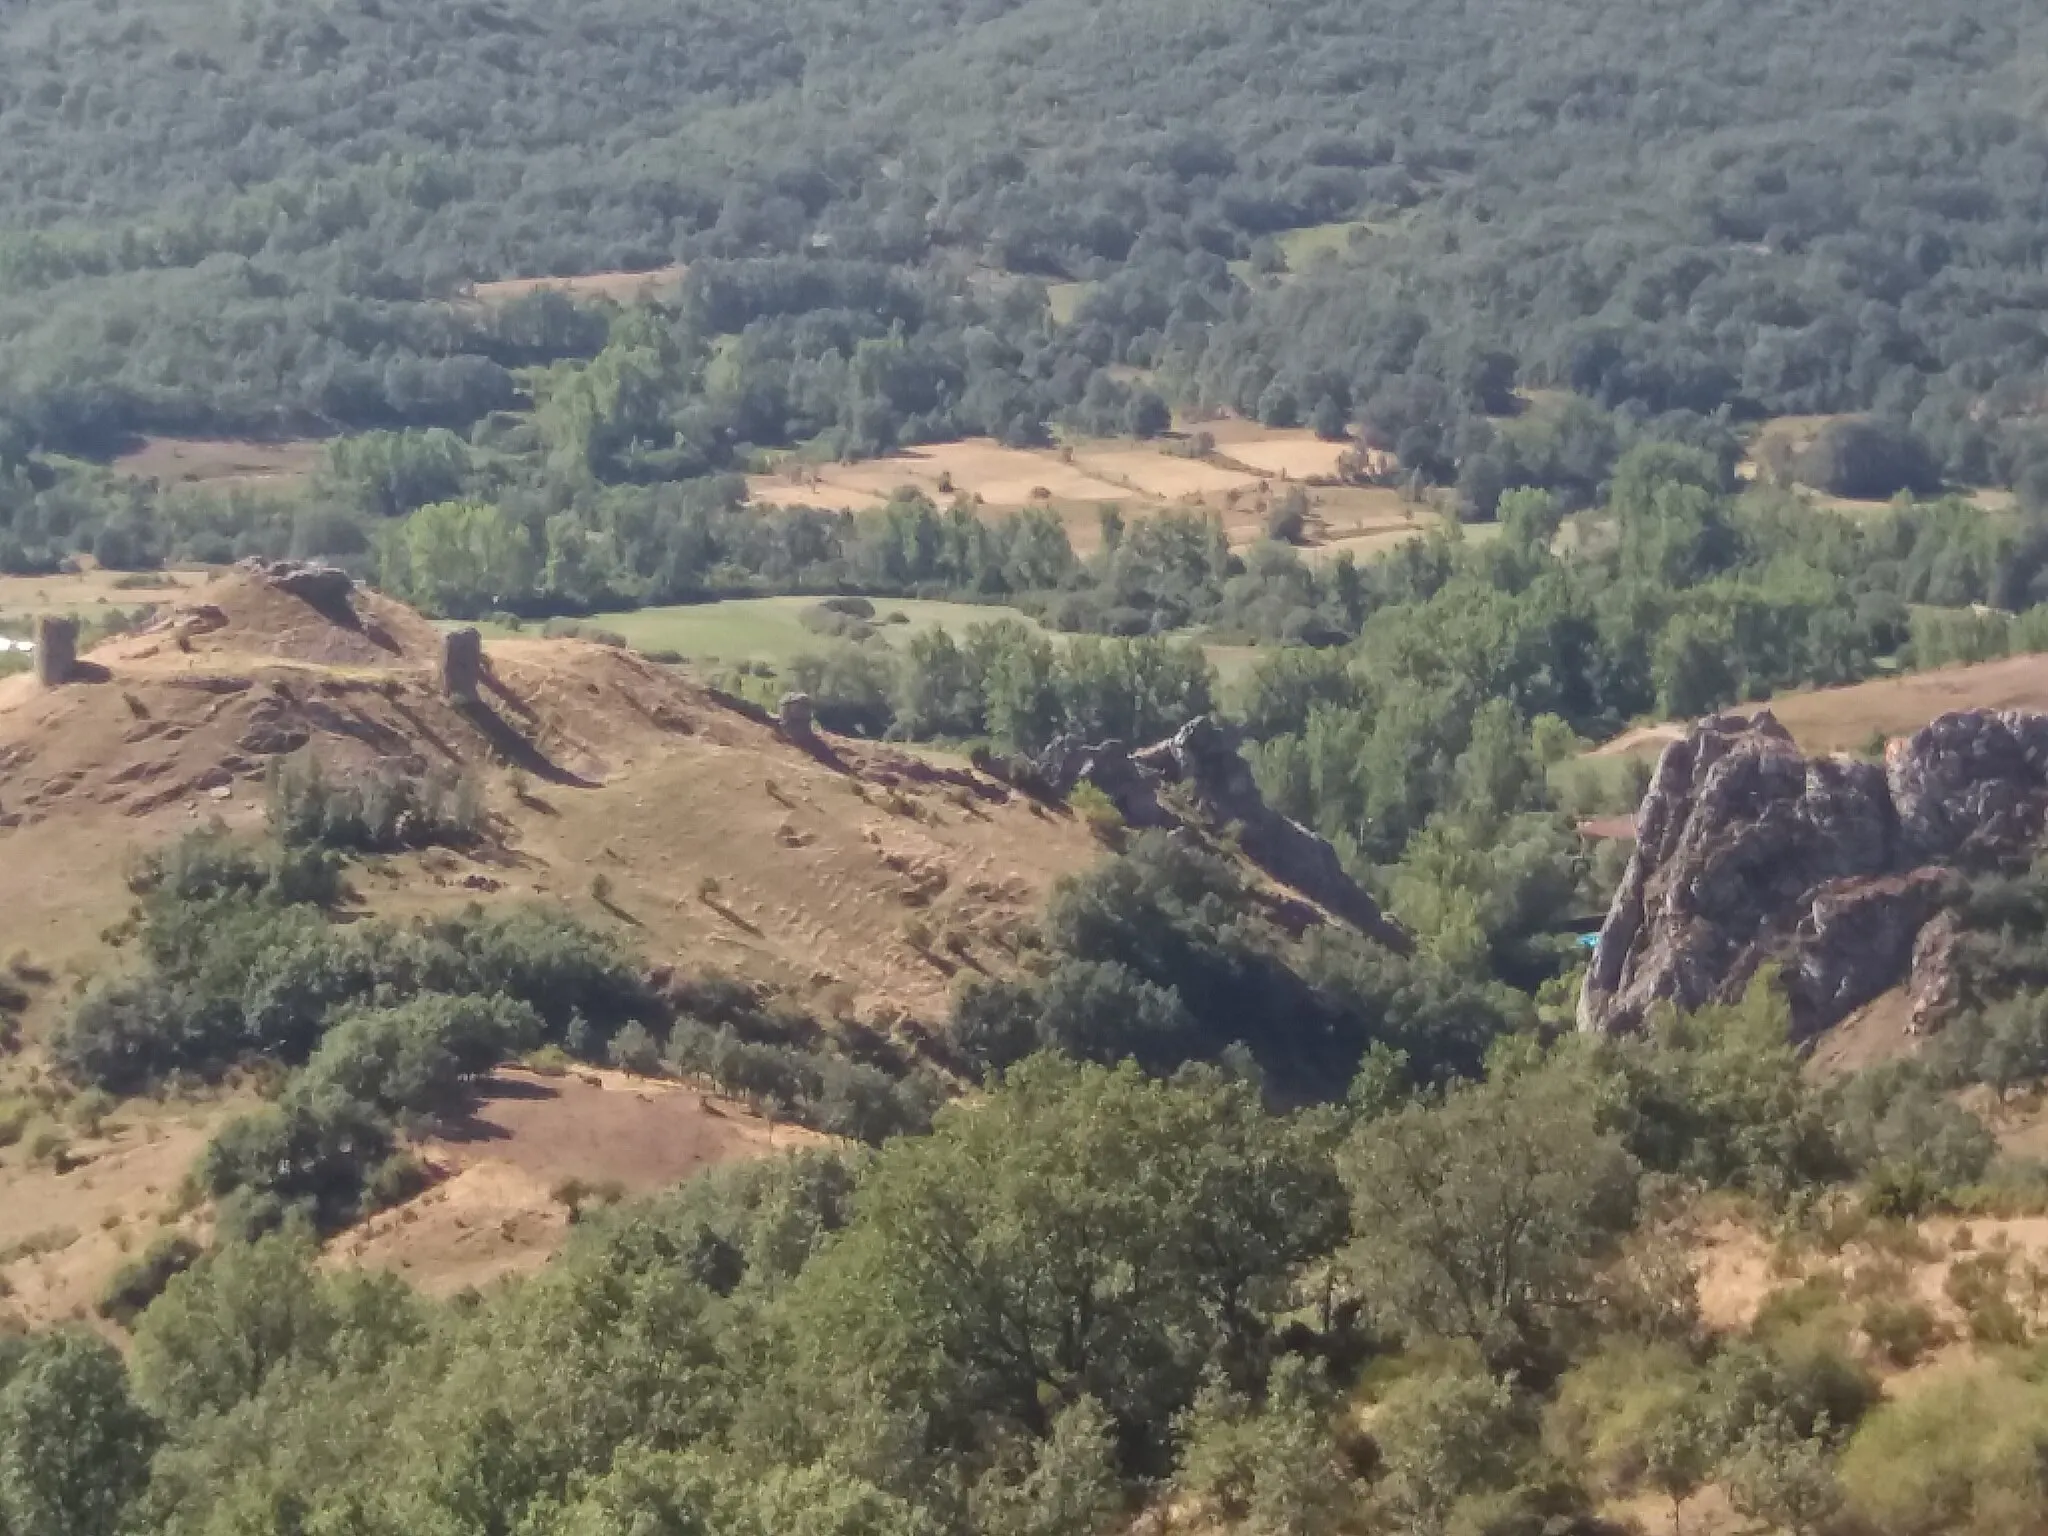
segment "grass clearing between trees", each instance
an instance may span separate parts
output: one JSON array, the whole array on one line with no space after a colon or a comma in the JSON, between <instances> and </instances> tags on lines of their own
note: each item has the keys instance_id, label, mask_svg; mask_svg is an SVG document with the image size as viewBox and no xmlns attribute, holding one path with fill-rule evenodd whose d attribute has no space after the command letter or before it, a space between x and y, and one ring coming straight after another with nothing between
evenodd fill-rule
<instances>
[{"instance_id":1,"label":"grass clearing between trees","mask_svg":"<svg viewBox=\"0 0 2048 1536\"><path fill-rule=\"evenodd\" d=\"M637 651L675 651L691 661L762 662L780 667L805 652L823 649L830 641L802 624L802 615L819 604L814 597L772 597L653 608L593 615L587 624L619 634ZM970 625L1012 618L1038 629L1038 623L1014 608L940 601L877 599L876 634L893 646L932 628L947 628L957 633ZM484 626L488 635L503 636L512 632L498 626ZM888 615L902 613L908 622L889 623Z\"/></svg>"}]
</instances>

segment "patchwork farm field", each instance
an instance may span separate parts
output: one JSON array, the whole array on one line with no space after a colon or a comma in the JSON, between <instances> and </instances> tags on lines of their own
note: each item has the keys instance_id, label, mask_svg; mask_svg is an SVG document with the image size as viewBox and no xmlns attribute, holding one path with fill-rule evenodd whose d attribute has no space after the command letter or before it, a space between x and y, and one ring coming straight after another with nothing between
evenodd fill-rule
<instances>
[{"instance_id":1,"label":"patchwork farm field","mask_svg":"<svg viewBox=\"0 0 2048 1536\"><path fill-rule=\"evenodd\" d=\"M1301 486L1310 501L1303 552L1311 556L1346 548L1362 558L1438 527L1438 514L1389 488L1335 484L1344 444L1323 441L1305 430L1270 428L1238 418L1182 422L1184 431L1205 433L1215 448L1203 458L1168 451L1168 443L1121 439L1077 439L1057 449L1017 450L985 438L922 446L877 459L845 464L790 464L776 472L749 477L749 494L759 504L854 512L881 505L899 490L913 489L940 503L967 496L992 515L1040 506L1058 514L1077 552L1085 556L1099 546L1099 509L1113 504L1130 517L1169 509L1213 512L1220 517L1233 548L1244 548L1263 538L1274 501L1290 483Z\"/></svg>"}]
</instances>

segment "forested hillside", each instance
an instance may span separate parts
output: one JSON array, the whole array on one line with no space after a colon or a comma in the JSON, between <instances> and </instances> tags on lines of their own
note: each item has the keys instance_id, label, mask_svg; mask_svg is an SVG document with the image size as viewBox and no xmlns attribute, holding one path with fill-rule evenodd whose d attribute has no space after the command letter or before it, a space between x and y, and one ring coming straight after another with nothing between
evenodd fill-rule
<instances>
[{"instance_id":1,"label":"forested hillside","mask_svg":"<svg viewBox=\"0 0 2048 1536\"><path fill-rule=\"evenodd\" d=\"M467 423L521 396L509 367L594 351L603 338L558 300L497 309L446 303L466 280L796 254L825 270L872 261L958 296L996 272L1107 281L1085 301L1066 367L1037 367L1015 346L992 368L1033 399L970 413L982 427L1079 403L1096 365L1157 364L1174 388L1264 414L1360 409L1391 381L1431 380L1482 406L1511 382L1564 385L1646 410L1882 411L1914 417L1958 475L2003 480L2020 450L2000 422L2033 413L2048 345L2039 321L2048 148L2044 20L2022 0L1968 0L1933 11L1905 0L1615 5L1596 0L1475 0L1465 5L1070 3L653 5L637 0L409 6L248 0L233 7L33 0L0 19L0 126L10 158L0 197L0 404L36 441L86 447L127 431ZM1360 231L1329 267L1274 284L1283 232L1347 220ZM805 337L810 357L850 345Z\"/></svg>"},{"instance_id":2,"label":"forested hillside","mask_svg":"<svg viewBox=\"0 0 2048 1536\"><path fill-rule=\"evenodd\" d=\"M0 674L0 770L0 1536L1994 1536L2048 1527L2048 714L2048 595L2048 8L2014 0L9 0L0 6ZM1792 698L1787 724L1849 754L1808 760L1773 721L1686 720Z\"/></svg>"}]
</instances>

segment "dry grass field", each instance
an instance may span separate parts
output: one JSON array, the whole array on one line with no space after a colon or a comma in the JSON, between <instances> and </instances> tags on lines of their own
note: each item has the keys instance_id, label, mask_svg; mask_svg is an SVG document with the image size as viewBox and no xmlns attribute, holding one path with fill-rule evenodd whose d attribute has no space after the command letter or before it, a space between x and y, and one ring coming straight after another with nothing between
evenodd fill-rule
<instances>
[{"instance_id":1,"label":"dry grass field","mask_svg":"<svg viewBox=\"0 0 2048 1536\"><path fill-rule=\"evenodd\" d=\"M127 611L176 600L209 579L211 572L203 568L175 569L158 573L122 573L95 569L45 576L0 576L0 632L25 634L34 616L47 613L70 614L89 624L112 608Z\"/></svg>"},{"instance_id":2,"label":"dry grass field","mask_svg":"<svg viewBox=\"0 0 2048 1536\"><path fill-rule=\"evenodd\" d=\"M1157 502L1195 501L1254 490L1261 484L1257 475L1198 459L1170 455L1146 444L1092 441L1074 446L1075 465L1144 499Z\"/></svg>"},{"instance_id":3,"label":"dry grass field","mask_svg":"<svg viewBox=\"0 0 2048 1536\"><path fill-rule=\"evenodd\" d=\"M1946 712L1969 709L2048 709L2048 655L2021 655L1979 664L1881 678L1856 685L1783 694L1765 703L1734 706L1737 714L1768 708L1807 752L1861 751L1878 737L1907 736ZM1594 749L1593 757L1654 756L1684 733L1685 725L1673 722L1636 727Z\"/></svg>"},{"instance_id":4,"label":"dry grass field","mask_svg":"<svg viewBox=\"0 0 2048 1536\"><path fill-rule=\"evenodd\" d=\"M59 975L105 964L99 931L123 909L130 855L217 815L233 826L260 822L267 758L305 740L338 766L373 758L465 767L484 775L499 831L494 846L469 859L440 851L370 865L355 877L369 909L406 914L450 909L485 896L564 899L611 926L654 961L712 962L803 992L828 1013L851 1009L937 1017L959 969L1003 964L1009 935L1060 874L1091 862L1098 850L1085 829L967 772L850 741L814 755L670 669L582 640L494 639L487 648L494 684L484 709L458 710L434 682L439 632L402 606L358 592L353 626L343 626L238 571L184 593L151 630L104 643L87 653L98 680L44 692L26 675L0 681L0 901L14 917L9 939ZM958 950L926 954L917 932L955 937ZM602 907L589 894L599 873L613 893ZM527 776L523 793L505 775L508 761Z\"/></svg>"},{"instance_id":5,"label":"dry grass field","mask_svg":"<svg viewBox=\"0 0 2048 1536\"><path fill-rule=\"evenodd\" d=\"M1220 458L1242 464L1258 475L1305 481L1335 478L1340 459L1354 444L1327 441L1306 430L1270 428L1236 417L1201 423L1194 428L1210 434Z\"/></svg>"},{"instance_id":6,"label":"dry grass field","mask_svg":"<svg viewBox=\"0 0 2048 1536\"><path fill-rule=\"evenodd\" d=\"M239 570L184 588L150 627L91 647L81 681L48 691L24 675L0 681L0 888L17 975L37 975L2 1091L32 1086L41 1043L80 979L123 964L106 931L127 909L133 856L214 819L250 831L262 825L266 764L307 742L336 770L373 760L466 769L479 776L490 814L490 837L470 853L432 850L352 865L352 914L402 920L535 899L564 903L654 964L716 968L781 992L813 1014L921 1039L962 971L999 972L1016 962L1016 935L1059 876L1093 863L1101 849L1082 825L945 759L827 737L810 749L678 674L615 648L575 640L493 639L481 704L458 707L437 685L439 632L405 607L359 590L346 614L320 610ZM568 1219L556 1189L568 1177L638 1188L788 1144L793 1134L695 1092L598 1076L499 1084L468 1133L425 1149L443 1175L425 1196L342 1241L432 1288L452 1290L541 1262ZM103 1128L40 1120L0 1160L0 1270L16 1313L38 1320L79 1315L118 1266L180 1212L179 1181L230 1103L119 1107Z\"/></svg>"},{"instance_id":7,"label":"dry grass field","mask_svg":"<svg viewBox=\"0 0 2048 1536\"><path fill-rule=\"evenodd\" d=\"M34 1325L88 1320L111 1275L164 1231L194 1225L180 1196L186 1173L219 1123L244 1104L230 1097L207 1103L161 1106L145 1102L123 1106L92 1134L60 1121L37 1125L29 1135L62 1136L63 1157L36 1157L29 1142L9 1150L0 1162L0 1280L5 1282L0 1314Z\"/></svg>"},{"instance_id":8,"label":"dry grass field","mask_svg":"<svg viewBox=\"0 0 2048 1536\"><path fill-rule=\"evenodd\" d=\"M680 263L646 271L611 271L572 276L554 276L499 280L471 285L467 297L486 306L502 305L543 290L554 291L576 299L602 299L624 305L660 296L680 284L688 269Z\"/></svg>"},{"instance_id":9,"label":"dry grass field","mask_svg":"<svg viewBox=\"0 0 2048 1536\"><path fill-rule=\"evenodd\" d=\"M184 485L207 486L221 489L259 487L290 488L303 481L318 465L327 445L320 439L297 439L268 442L239 439L148 437L109 462L114 471L166 487Z\"/></svg>"}]
</instances>

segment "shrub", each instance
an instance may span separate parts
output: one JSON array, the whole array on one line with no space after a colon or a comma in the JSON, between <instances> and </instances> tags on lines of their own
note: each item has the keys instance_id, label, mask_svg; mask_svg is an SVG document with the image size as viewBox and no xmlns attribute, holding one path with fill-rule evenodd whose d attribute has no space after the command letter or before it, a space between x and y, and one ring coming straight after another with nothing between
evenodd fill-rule
<instances>
[{"instance_id":1,"label":"shrub","mask_svg":"<svg viewBox=\"0 0 2048 1536\"><path fill-rule=\"evenodd\" d=\"M2011 1377L1994 1365L1981 1364L1970 1370L1944 1374L1913 1394L1878 1408L1858 1429L1841 1456L1840 1474L1850 1512L1882 1532L1995 1536L2048 1526L2048 1486L2041 1477L2040 1447L2048 1442L2048 1398L2034 1384Z\"/></svg>"},{"instance_id":2,"label":"shrub","mask_svg":"<svg viewBox=\"0 0 2048 1536\"><path fill-rule=\"evenodd\" d=\"M623 1071L641 1076L652 1076L659 1072L662 1059L662 1044L645 1025L635 1021L628 1024L613 1037L606 1050L612 1065Z\"/></svg>"},{"instance_id":3,"label":"shrub","mask_svg":"<svg viewBox=\"0 0 2048 1536\"><path fill-rule=\"evenodd\" d=\"M197 1243L183 1234L171 1233L158 1236L140 1256L121 1267L109 1282L95 1308L100 1316L127 1328L161 1294L170 1281L196 1263L203 1252Z\"/></svg>"},{"instance_id":4,"label":"shrub","mask_svg":"<svg viewBox=\"0 0 2048 1536\"><path fill-rule=\"evenodd\" d=\"M1095 784L1084 781L1075 786L1068 796L1068 806L1095 837L1107 846L1120 848L1126 825L1123 815L1108 794Z\"/></svg>"},{"instance_id":5,"label":"shrub","mask_svg":"<svg viewBox=\"0 0 2048 1536\"><path fill-rule=\"evenodd\" d=\"M1943 1330L1934 1313L1925 1305L1909 1299L1874 1300L1866 1306L1861 1319L1861 1329L1879 1355L1891 1365L1902 1369L1911 1367L1942 1340Z\"/></svg>"},{"instance_id":6,"label":"shrub","mask_svg":"<svg viewBox=\"0 0 2048 1536\"><path fill-rule=\"evenodd\" d=\"M800 610L798 621L805 630L822 637L844 641L858 645L872 639L877 631L871 620L872 606L868 604L869 615L855 616L831 605L829 601Z\"/></svg>"},{"instance_id":7,"label":"shrub","mask_svg":"<svg viewBox=\"0 0 2048 1536\"><path fill-rule=\"evenodd\" d=\"M561 1077L567 1075L573 1064L572 1060L559 1045L550 1044L526 1053L521 1059L521 1064L528 1070L545 1077Z\"/></svg>"},{"instance_id":8,"label":"shrub","mask_svg":"<svg viewBox=\"0 0 2048 1536\"><path fill-rule=\"evenodd\" d=\"M565 618L554 618L546 621L542 628L543 637L553 639L576 639L617 649L628 649L628 642L622 634L584 620Z\"/></svg>"},{"instance_id":9,"label":"shrub","mask_svg":"<svg viewBox=\"0 0 2048 1536\"><path fill-rule=\"evenodd\" d=\"M1964 1315L1974 1342L1988 1345L2016 1345L2026 1341L2026 1322L2012 1300L2011 1256L2007 1253L1995 1250L1956 1260L1950 1267L1944 1283L1945 1294Z\"/></svg>"},{"instance_id":10,"label":"shrub","mask_svg":"<svg viewBox=\"0 0 2048 1536\"><path fill-rule=\"evenodd\" d=\"M89 1138L100 1135L106 1120L116 1106L114 1098L101 1088L89 1088L69 1105L69 1118L73 1126L83 1135Z\"/></svg>"},{"instance_id":11,"label":"shrub","mask_svg":"<svg viewBox=\"0 0 2048 1536\"><path fill-rule=\"evenodd\" d=\"M373 1107L355 1100L330 1083L292 1089L282 1101L232 1121L217 1134L202 1156L197 1172L201 1188L221 1203L220 1222L223 1233L245 1241L279 1229L295 1216L303 1216L317 1232L329 1233L349 1224L366 1212L368 1185L392 1151L393 1128Z\"/></svg>"},{"instance_id":12,"label":"shrub","mask_svg":"<svg viewBox=\"0 0 2048 1536\"><path fill-rule=\"evenodd\" d=\"M485 825L481 788L472 774L435 767L420 775L383 764L332 776L311 751L304 751L273 763L267 781L269 828L283 847L321 847L350 852L389 852L433 846L464 847L476 841Z\"/></svg>"}]
</instances>

